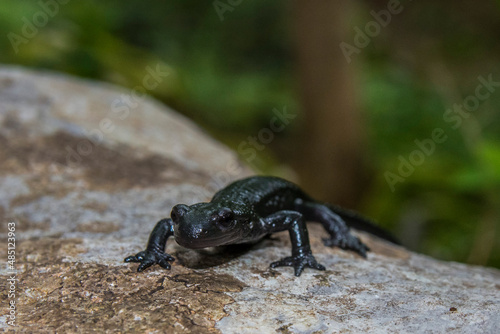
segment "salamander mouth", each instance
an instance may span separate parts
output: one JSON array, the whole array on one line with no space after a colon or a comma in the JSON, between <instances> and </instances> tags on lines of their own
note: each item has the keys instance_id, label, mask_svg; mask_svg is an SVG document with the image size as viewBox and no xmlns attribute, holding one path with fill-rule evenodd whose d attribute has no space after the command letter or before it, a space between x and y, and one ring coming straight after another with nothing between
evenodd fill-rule
<instances>
[{"instance_id":1,"label":"salamander mouth","mask_svg":"<svg viewBox=\"0 0 500 334\"><path fill-rule=\"evenodd\" d=\"M192 249L199 249L211 247L215 247L229 244L234 243L235 239L230 235L224 235L216 237L184 237L180 235L175 235L175 241L181 246Z\"/></svg>"}]
</instances>

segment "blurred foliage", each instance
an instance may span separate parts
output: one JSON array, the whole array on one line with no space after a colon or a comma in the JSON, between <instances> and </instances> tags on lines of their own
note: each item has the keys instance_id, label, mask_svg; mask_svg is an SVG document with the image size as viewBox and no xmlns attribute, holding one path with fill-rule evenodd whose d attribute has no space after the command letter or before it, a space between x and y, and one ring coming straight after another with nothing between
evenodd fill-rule
<instances>
[{"instance_id":1,"label":"blurred foliage","mask_svg":"<svg viewBox=\"0 0 500 334\"><path fill-rule=\"evenodd\" d=\"M222 23L211 2L185 1L151 2L146 5L136 1L111 1L70 2L59 7L59 11L39 32L29 43L20 45L17 55L6 38L2 40L1 48L6 51L0 57L1 61L61 71L87 77L102 79L131 87L140 84L147 66L155 67L159 63L168 66L172 73L167 82L158 87L152 94L208 126L220 130L231 130L237 126L244 131L260 126L267 121L273 107L286 105L296 107L291 93L290 66L286 27L282 13L283 1L270 4L264 1L252 1L238 9L224 14L225 19ZM42 9L37 1L23 1L7 0L0 4L2 31L9 31L20 34L23 25L22 16L32 21L33 16Z\"/></svg>"},{"instance_id":2,"label":"blurred foliage","mask_svg":"<svg viewBox=\"0 0 500 334\"><path fill-rule=\"evenodd\" d=\"M475 94L479 76L486 78L492 74L494 82L500 82L500 70L497 61L500 50L493 41L497 41L500 22L497 11L487 12L487 8L478 11L472 3L470 8L457 8L437 3L427 2L400 15L405 15L404 19L395 18L390 30L366 50L360 69L363 80L362 95L371 146L370 152L377 178L366 198L366 209L382 221L391 221L405 243L420 251L440 258L500 267L500 118L500 90L494 92L455 129L442 118L446 111L464 103L466 98ZM408 160L411 153L419 149L415 142L431 138L432 130L441 127L448 138L442 143L436 143L435 151L426 157L423 164L415 167L413 174L396 184L394 193L388 189L384 173L389 171L397 174L401 156ZM359 26L371 19L365 16L359 19Z\"/></svg>"},{"instance_id":3,"label":"blurred foliage","mask_svg":"<svg viewBox=\"0 0 500 334\"><path fill-rule=\"evenodd\" d=\"M374 180L367 190L362 210L396 232L413 249L444 259L470 262L500 267L500 114L500 90L494 93L456 130L443 120L444 111L474 93L478 77L493 74L495 81L500 81L498 64L500 23L498 1L488 6L461 3L421 1L412 3L355 58L352 65L359 84L357 88L364 114L369 156ZM23 29L42 9L39 1L3 0L0 4L0 29L6 37L0 40L0 62L58 71L111 82L131 88L141 84L147 67L164 66L170 74L151 94L203 125L212 134L234 148L249 135L268 125L273 109L285 106L294 113L300 111L295 88L292 48L289 33L290 19L288 1L244 1L225 13L222 21L212 3L192 0L149 2L107 0L72 1L57 8L57 13L37 29L35 36L13 49L8 33L23 35ZM417 147L414 141L430 138L434 128L442 128L447 136L413 173L391 191L384 176L386 171L397 172L399 155L407 158ZM372 19L369 11L387 3L370 1L358 5L352 26L362 27ZM268 172L276 167L272 153L265 149L255 163ZM284 143L295 128L291 127L277 139Z\"/></svg>"}]
</instances>

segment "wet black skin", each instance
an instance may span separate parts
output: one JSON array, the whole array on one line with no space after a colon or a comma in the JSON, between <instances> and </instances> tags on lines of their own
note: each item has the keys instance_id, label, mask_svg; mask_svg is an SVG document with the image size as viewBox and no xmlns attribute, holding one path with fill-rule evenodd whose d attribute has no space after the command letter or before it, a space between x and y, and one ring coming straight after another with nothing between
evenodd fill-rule
<instances>
[{"instance_id":1,"label":"wet black skin","mask_svg":"<svg viewBox=\"0 0 500 334\"><path fill-rule=\"evenodd\" d=\"M320 222L329 234L329 238L323 240L326 245L354 251L364 257L369 249L358 238L351 234L348 226L367 231L390 241L397 243L389 234L355 213L315 201L294 184L286 180L274 177L255 176L237 181L216 193L210 202L191 205L179 204L173 207L170 217L160 220L156 225L150 235L146 250L126 258L124 262L141 262L138 268L139 272L157 263L165 269L170 269L170 262L175 259L164 251L169 236L174 236L176 243L187 248L196 249L257 241L270 234L285 230L289 231L292 247L291 256L272 263L270 267L293 266L296 276L300 276L305 267L321 270L325 270L324 266L318 263L312 254L309 241L306 221Z\"/></svg>"}]
</instances>

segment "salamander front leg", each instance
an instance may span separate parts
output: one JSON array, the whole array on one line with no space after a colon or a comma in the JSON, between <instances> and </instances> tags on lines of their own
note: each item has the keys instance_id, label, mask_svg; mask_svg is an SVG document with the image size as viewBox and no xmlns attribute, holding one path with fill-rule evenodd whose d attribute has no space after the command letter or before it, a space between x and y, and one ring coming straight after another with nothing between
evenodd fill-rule
<instances>
[{"instance_id":1,"label":"salamander front leg","mask_svg":"<svg viewBox=\"0 0 500 334\"><path fill-rule=\"evenodd\" d=\"M170 269L170 262L175 260L173 257L166 253L164 251L168 237L172 236L174 232L174 225L171 219L163 219L158 222L150 235L146 250L140 252L135 255L130 256L124 259L125 262L140 262L137 271L140 272L149 267L155 264L157 264L166 269Z\"/></svg>"},{"instance_id":2,"label":"salamander front leg","mask_svg":"<svg viewBox=\"0 0 500 334\"><path fill-rule=\"evenodd\" d=\"M292 256L284 258L282 260L271 263L270 267L273 268L281 266L293 266L295 271L295 276L300 276L304 268L307 267L319 270L325 270L324 266L318 263L312 254L310 246L306 224L302 216L299 212L293 211L283 210L269 216L264 219L266 230L270 233L286 230L290 231L289 232L292 245Z\"/></svg>"}]
</instances>

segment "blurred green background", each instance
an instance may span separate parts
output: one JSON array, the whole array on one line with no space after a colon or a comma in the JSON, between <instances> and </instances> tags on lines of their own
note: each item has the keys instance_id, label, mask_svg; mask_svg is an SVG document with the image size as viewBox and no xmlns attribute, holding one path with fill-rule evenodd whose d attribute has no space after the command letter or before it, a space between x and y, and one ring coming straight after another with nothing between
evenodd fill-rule
<instances>
[{"instance_id":1,"label":"blurred green background","mask_svg":"<svg viewBox=\"0 0 500 334\"><path fill-rule=\"evenodd\" d=\"M390 7L394 1L253 1L228 0L203 2L190 0L140 2L134 1L3 0L0 4L0 62L56 71L113 83L132 88L141 84L148 67L164 66L171 73L158 87L148 93L191 118L215 137L240 153L243 160L260 173L279 175L299 182L316 197L357 209L394 232L409 248L442 259L500 267L500 89L494 83L479 90L489 97L473 100L481 78L500 83L500 2L402 1L397 8ZM275 132L270 143L260 141L255 157L246 154L241 145L268 127L277 109L296 115L283 131ZM434 129L442 129L446 137L427 154L415 143L431 138ZM413 171L404 177L398 172L402 160L414 162ZM464 105L472 110L461 114L453 110L454 105Z\"/></svg>"}]
</instances>

